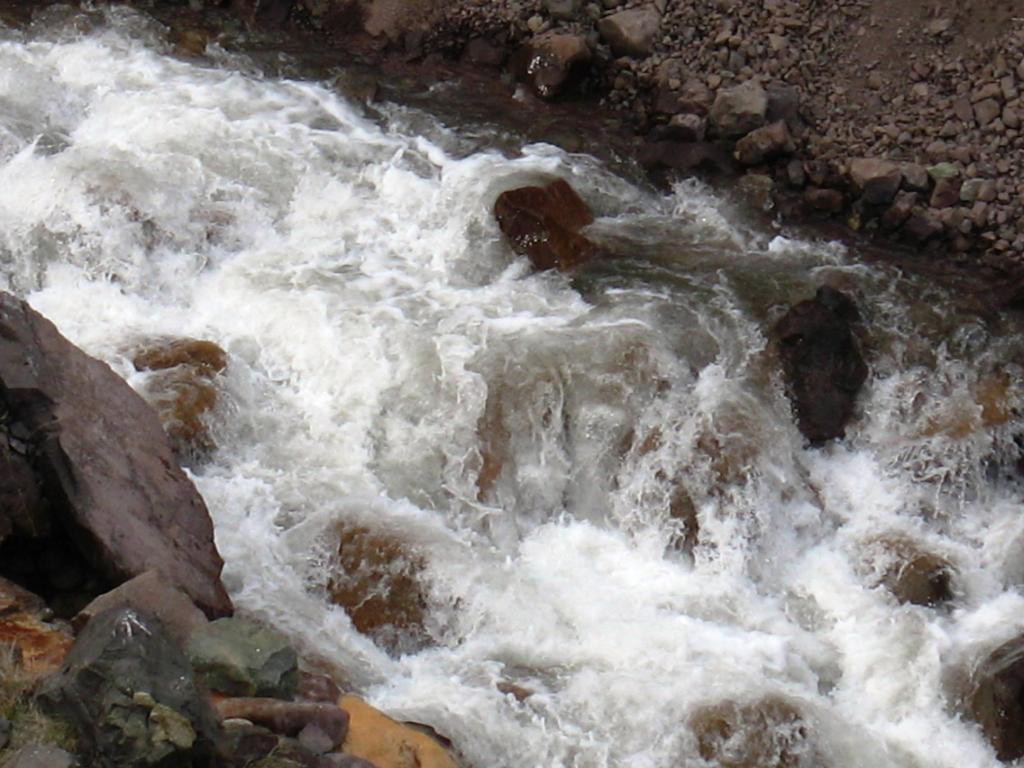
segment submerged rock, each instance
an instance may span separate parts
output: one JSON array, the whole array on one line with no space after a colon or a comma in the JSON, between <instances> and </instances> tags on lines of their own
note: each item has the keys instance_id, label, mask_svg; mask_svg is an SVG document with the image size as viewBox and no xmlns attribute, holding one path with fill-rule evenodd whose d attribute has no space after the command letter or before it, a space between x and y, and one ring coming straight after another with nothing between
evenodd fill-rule
<instances>
[{"instance_id":1,"label":"submerged rock","mask_svg":"<svg viewBox=\"0 0 1024 768\"><path fill-rule=\"evenodd\" d=\"M398 723L354 696L344 696L339 704L349 715L349 729L342 748L345 753L370 762L378 768L458 768L450 753L435 739L409 726Z\"/></svg>"},{"instance_id":2,"label":"submerged rock","mask_svg":"<svg viewBox=\"0 0 1024 768\"><path fill-rule=\"evenodd\" d=\"M187 647L188 655L197 676L206 686L215 691L234 696L254 696L287 699L294 695L298 681L298 660L296 652L283 634L248 619L235 617L216 621L197 628L192 634Z\"/></svg>"},{"instance_id":3,"label":"submerged rock","mask_svg":"<svg viewBox=\"0 0 1024 768\"><path fill-rule=\"evenodd\" d=\"M44 707L74 725L98 768L151 768L155 766L211 767L217 730L217 716L199 692L189 662L158 621L132 609L123 608L106 612L92 619L79 636L58 674L46 682L38 698Z\"/></svg>"},{"instance_id":4,"label":"submerged rock","mask_svg":"<svg viewBox=\"0 0 1024 768\"><path fill-rule=\"evenodd\" d=\"M813 445L842 437L853 413L856 397L867 376L868 371L852 329L859 320L859 313L852 299L840 291L826 286L819 289L814 298L795 305L779 320L774 329L788 392L795 411L799 428Z\"/></svg>"},{"instance_id":5,"label":"submerged rock","mask_svg":"<svg viewBox=\"0 0 1024 768\"><path fill-rule=\"evenodd\" d=\"M340 532L336 563L327 587L332 602L344 608L356 629L390 651L397 652L423 647L430 640L424 625L427 612L425 592L420 582L423 561L399 538L391 534L358 526L344 527Z\"/></svg>"},{"instance_id":6,"label":"submerged rock","mask_svg":"<svg viewBox=\"0 0 1024 768\"><path fill-rule=\"evenodd\" d=\"M548 269L569 270L596 257L597 250L593 243L580 233L581 229L593 222L593 215L586 204L566 181L559 179L544 187L524 187L504 192L497 198L494 209L499 226L518 254L527 256L536 268L543 270Z\"/></svg>"},{"instance_id":7,"label":"submerged rock","mask_svg":"<svg viewBox=\"0 0 1024 768\"><path fill-rule=\"evenodd\" d=\"M1024 757L1024 636L1019 636L999 647L984 660L973 674L971 688L967 703L968 716L979 724L1000 760L1008 762Z\"/></svg>"},{"instance_id":8,"label":"submerged rock","mask_svg":"<svg viewBox=\"0 0 1024 768\"><path fill-rule=\"evenodd\" d=\"M170 437L176 454L184 461L202 456L216 447L209 430L208 419L218 400L218 387L215 379L228 365L227 354L213 342L195 339L153 340L142 347L133 355L133 364L137 370L153 372L145 384L145 394L158 413L165 430Z\"/></svg>"},{"instance_id":9,"label":"submerged rock","mask_svg":"<svg viewBox=\"0 0 1024 768\"><path fill-rule=\"evenodd\" d=\"M693 714L689 723L696 737L699 754L705 760L722 768L799 768L821 765L809 739L806 725L800 711L792 704L782 698L766 697L759 700L743 703L729 701L703 707Z\"/></svg>"},{"instance_id":10,"label":"submerged rock","mask_svg":"<svg viewBox=\"0 0 1024 768\"><path fill-rule=\"evenodd\" d=\"M230 613L232 605L219 578L223 564L214 543L212 523L201 497L175 460L168 439L152 409L108 366L77 349L48 321L14 296L2 294L0 298L0 378L8 432L24 436L21 441L31 453L43 495L73 536L75 545L108 582L118 583L149 570L159 570L211 616Z\"/></svg>"},{"instance_id":11,"label":"submerged rock","mask_svg":"<svg viewBox=\"0 0 1024 768\"><path fill-rule=\"evenodd\" d=\"M952 586L953 568L946 560L935 554L922 550L911 539L892 537L877 540L869 545L869 555L880 573L877 583L887 588L900 603L930 607L949 601L953 596Z\"/></svg>"}]
</instances>

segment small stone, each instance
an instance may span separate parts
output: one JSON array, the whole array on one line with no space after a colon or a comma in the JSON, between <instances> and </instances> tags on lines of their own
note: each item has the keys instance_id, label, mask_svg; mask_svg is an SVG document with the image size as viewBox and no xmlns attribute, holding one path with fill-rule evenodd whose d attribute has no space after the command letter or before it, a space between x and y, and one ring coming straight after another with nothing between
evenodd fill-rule
<instances>
[{"instance_id":1,"label":"small stone","mask_svg":"<svg viewBox=\"0 0 1024 768\"><path fill-rule=\"evenodd\" d=\"M951 163L945 162L930 166L926 169L929 176L936 182L942 179L950 179L959 176L959 169Z\"/></svg>"},{"instance_id":2,"label":"small stone","mask_svg":"<svg viewBox=\"0 0 1024 768\"><path fill-rule=\"evenodd\" d=\"M903 185L907 190L926 192L930 189L930 179L927 169L920 165L911 163L902 165Z\"/></svg>"},{"instance_id":3,"label":"small stone","mask_svg":"<svg viewBox=\"0 0 1024 768\"><path fill-rule=\"evenodd\" d=\"M969 98L963 96L955 99L953 106L954 113L956 117L965 122L969 122L974 119L974 114L973 107Z\"/></svg>"},{"instance_id":4,"label":"small stone","mask_svg":"<svg viewBox=\"0 0 1024 768\"><path fill-rule=\"evenodd\" d=\"M836 213L842 210L844 201L843 195L839 190L824 188L812 188L805 191L803 198L807 205L817 210L830 213Z\"/></svg>"},{"instance_id":5,"label":"small stone","mask_svg":"<svg viewBox=\"0 0 1024 768\"><path fill-rule=\"evenodd\" d=\"M1011 106L1007 106L1003 108L1002 117L1002 121L1007 128L1016 129L1020 127L1021 123L1020 116L1016 109Z\"/></svg>"},{"instance_id":6,"label":"small stone","mask_svg":"<svg viewBox=\"0 0 1024 768\"><path fill-rule=\"evenodd\" d=\"M545 25L545 21L543 17L539 15L532 15L527 21L527 26L530 31L535 34L541 32Z\"/></svg>"},{"instance_id":7,"label":"small stone","mask_svg":"<svg viewBox=\"0 0 1024 768\"><path fill-rule=\"evenodd\" d=\"M749 81L740 85L719 91L711 108L710 117L711 124L715 127L719 135L729 138L742 136L764 125L768 107L767 94L760 84L754 81Z\"/></svg>"},{"instance_id":8,"label":"small stone","mask_svg":"<svg viewBox=\"0 0 1024 768\"><path fill-rule=\"evenodd\" d=\"M706 131L706 123L705 119L695 114L678 114L671 118L668 125L670 137L674 140L685 142L700 142L704 140Z\"/></svg>"},{"instance_id":9,"label":"small stone","mask_svg":"<svg viewBox=\"0 0 1024 768\"><path fill-rule=\"evenodd\" d=\"M943 225L931 211L922 207L918 206L911 213L904 224L901 231L911 239L919 242L923 242L943 233Z\"/></svg>"},{"instance_id":10,"label":"small stone","mask_svg":"<svg viewBox=\"0 0 1024 768\"><path fill-rule=\"evenodd\" d=\"M931 207L938 209L951 207L961 199L961 183L956 179L944 178L937 181L930 200Z\"/></svg>"},{"instance_id":11,"label":"small stone","mask_svg":"<svg viewBox=\"0 0 1024 768\"><path fill-rule=\"evenodd\" d=\"M867 86L873 90L880 90L884 84L881 74L876 71L869 74L867 80Z\"/></svg>"},{"instance_id":12,"label":"small stone","mask_svg":"<svg viewBox=\"0 0 1024 768\"><path fill-rule=\"evenodd\" d=\"M311 752L316 755L322 755L333 749L336 745L334 741L317 724L311 723L302 728L297 737L300 744Z\"/></svg>"},{"instance_id":13,"label":"small stone","mask_svg":"<svg viewBox=\"0 0 1024 768\"><path fill-rule=\"evenodd\" d=\"M975 118L980 126L987 126L1000 116L1002 110L998 102L994 99L986 99L974 105Z\"/></svg>"},{"instance_id":14,"label":"small stone","mask_svg":"<svg viewBox=\"0 0 1024 768\"><path fill-rule=\"evenodd\" d=\"M793 159L786 165L786 175L788 183L795 188L802 188L806 182L806 176L802 160Z\"/></svg>"},{"instance_id":15,"label":"small stone","mask_svg":"<svg viewBox=\"0 0 1024 768\"><path fill-rule=\"evenodd\" d=\"M573 19L579 11L580 7L580 0L544 0L544 5L549 14L555 19L568 21Z\"/></svg>"},{"instance_id":16,"label":"small stone","mask_svg":"<svg viewBox=\"0 0 1024 768\"><path fill-rule=\"evenodd\" d=\"M961 187L960 192L960 200L964 202L973 202L980 199L984 201L989 201L995 199L996 193L995 183L987 179L973 178L965 181Z\"/></svg>"},{"instance_id":17,"label":"small stone","mask_svg":"<svg viewBox=\"0 0 1024 768\"><path fill-rule=\"evenodd\" d=\"M755 165L778 155L792 152L795 148L785 122L778 121L757 129L751 132L737 142L735 152L735 158L743 165Z\"/></svg>"},{"instance_id":18,"label":"small stone","mask_svg":"<svg viewBox=\"0 0 1024 768\"><path fill-rule=\"evenodd\" d=\"M865 202L874 205L881 205L891 203L902 181L902 170L898 164L890 161L871 158L856 158L850 162L850 177L854 184L861 193Z\"/></svg>"},{"instance_id":19,"label":"small stone","mask_svg":"<svg viewBox=\"0 0 1024 768\"><path fill-rule=\"evenodd\" d=\"M905 223L918 201L917 195L912 192L898 192L894 201L884 213L881 218L881 224L883 228L890 231L897 229Z\"/></svg>"},{"instance_id":20,"label":"small stone","mask_svg":"<svg viewBox=\"0 0 1024 768\"><path fill-rule=\"evenodd\" d=\"M601 19L598 25L599 33L609 44L616 56L627 56L646 57L651 53L661 22L661 15L654 7L648 6L622 11Z\"/></svg>"}]
</instances>

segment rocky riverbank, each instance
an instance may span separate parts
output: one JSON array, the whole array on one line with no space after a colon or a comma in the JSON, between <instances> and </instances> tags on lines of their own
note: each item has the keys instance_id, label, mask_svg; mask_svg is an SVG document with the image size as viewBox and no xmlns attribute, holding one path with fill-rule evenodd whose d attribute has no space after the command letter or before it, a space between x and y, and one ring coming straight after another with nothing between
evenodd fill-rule
<instances>
[{"instance_id":1,"label":"rocky riverbank","mask_svg":"<svg viewBox=\"0 0 1024 768\"><path fill-rule=\"evenodd\" d=\"M719 172L744 176L742 187L781 221L836 221L853 231L953 260L1015 270L1024 257L1024 230L1019 229L1024 200L1021 88L1024 84L1024 23L1007 3L987 2L964 7L948 0L891 4L866 0L838 0L825 5L807 0L699 0L695 2L637 2L633 0L495 0L491 2L442 3L431 0L398 4L377 0L243 0L234 7L253 27L314 29L348 50L357 37L359 46L429 63L436 55L500 75L528 110L542 110L537 101L599 103L629 125L638 140L637 156L654 174Z\"/></svg>"}]
</instances>

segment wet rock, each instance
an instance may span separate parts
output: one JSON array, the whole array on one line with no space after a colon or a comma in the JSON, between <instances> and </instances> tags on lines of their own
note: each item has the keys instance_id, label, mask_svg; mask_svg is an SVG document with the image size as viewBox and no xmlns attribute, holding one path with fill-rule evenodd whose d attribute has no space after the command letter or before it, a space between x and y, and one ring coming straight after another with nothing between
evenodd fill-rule
<instances>
[{"instance_id":1,"label":"wet rock","mask_svg":"<svg viewBox=\"0 0 1024 768\"><path fill-rule=\"evenodd\" d=\"M34 745L21 748L8 757L3 764L4 768L76 768L80 765L75 757L64 750L52 745Z\"/></svg>"},{"instance_id":2,"label":"wet rock","mask_svg":"<svg viewBox=\"0 0 1024 768\"><path fill-rule=\"evenodd\" d=\"M212 524L201 497L175 461L168 439L150 407L108 366L84 354L63 338L52 324L15 297L5 294L0 296L0 381L11 427L23 430L34 456L34 464L45 497L64 520L69 520L78 548L106 579L115 584L151 569L159 570L210 615L230 613L231 603L220 581L222 562L214 544Z\"/></svg>"},{"instance_id":3,"label":"wet rock","mask_svg":"<svg viewBox=\"0 0 1024 768\"><path fill-rule=\"evenodd\" d=\"M850 166L850 177L856 188L860 191L865 202L874 205L886 205L892 201L903 179L902 171L899 165L889 161L870 158L858 158L851 161Z\"/></svg>"},{"instance_id":4,"label":"wet rock","mask_svg":"<svg viewBox=\"0 0 1024 768\"><path fill-rule=\"evenodd\" d=\"M754 130L738 141L736 145L735 158L743 165L756 165L779 155L792 152L795 147L785 122L778 121Z\"/></svg>"},{"instance_id":5,"label":"wet rock","mask_svg":"<svg viewBox=\"0 0 1024 768\"><path fill-rule=\"evenodd\" d=\"M878 539L869 545L868 554L880 575L876 583L888 589L900 603L932 607L948 601L953 598L952 585L953 569L949 563L938 555L921 550L912 540L900 537Z\"/></svg>"},{"instance_id":6,"label":"wet rock","mask_svg":"<svg viewBox=\"0 0 1024 768\"><path fill-rule=\"evenodd\" d=\"M50 674L60 666L74 642L74 638L66 624L50 622L51 612L41 599L5 579L0 578L0 648L15 649L20 674L30 680Z\"/></svg>"},{"instance_id":7,"label":"wet rock","mask_svg":"<svg viewBox=\"0 0 1024 768\"><path fill-rule=\"evenodd\" d=\"M268 698L228 698L217 702L217 709L223 719L243 719L276 733L288 736L297 736L309 726L316 726L329 741L329 745L323 752L333 748L344 742L349 726L349 714L334 703L294 702Z\"/></svg>"},{"instance_id":8,"label":"wet rock","mask_svg":"<svg viewBox=\"0 0 1024 768\"><path fill-rule=\"evenodd\" d=\"M189 766L211 766L217 730L216 716L199 692L188 660L156 619L131 609L121 608L94 617L79 636L58 674L46 681L38 698L42 706L73 724L93 758L93 764L102 768L146 768L159 765Z\"/></svg>"},{"instance_id":9,"label":"wet rock","mask_svg":"<svg viewBox=\"0 0 1024 768\"><path fill-rule=\"evenodd\" d=\"M709 116L711 125L719 135L728 138L739 137L764 125L767 111L767 94L760 84L754 81L749 81L737 86L719 90L711 109Z\"/></svg>"},{"instance_id":10,"label":"wet rock","mask_svg":"<svg viewBox=\"0 0 1024 768\"><path fill-rule=\"evenodd\" d=\"M628 56L645 57L651 53L661 22L661 14L651 5L618 12L601 19L598 24L599 33L608 43L616 56Z\"/></svg>"},{"instance_id":11,"label":"wet rock","mask_svg":"<svg viewBox=\"0 0 1024 768\"><path fill-rule=\"evenodd\" d=\"M794 705L781 698L767 697L749 703L727 702L699 708L690 719L690 725L697 739L698 751L703 759L722 768L806 768L818 765L802 714Z\"/></svg>"},{"instance_id":12,"label":"wet rock","mask_svg":"<svg viewBox=\"0 0 1024 768\"><path fill-rule=\"evenodd\" d=\"M984 660L972 674L970 693L967 698L967 715L980 725L986 737L1001 761L1008 762L1024 757L1024 637L1017 637L999 647Z\"/></svg>"},{"instance_id":13,"label":"wet rock","mask_svg":"<svg viewBox=\"0 0 1024 768\"><path fill-rule=\"evenodd\" d=\"M455 761L446 749L434 739L408 726L398 723L356 697L344 696L339 705L350 715L349 730L343 746L343 752L368 761L379 768L457 768Z\"/></svg>"},{"instance_id":14,"label":"wet rock","mask_svg":"<svg viewBox=\"0 0 1024 768\"><path fill-rule=\"evenodd\" d=\"M837 213L843 209L844 203L844 196L838 189L816 188L806 189L802 197L807 205L816 210L831 213Z\"/></svg>"},{"instance_id":15,"label":"wet rock","mask_svg":"<svg viewBox=\"0 0 1024 768\"><path fill-rule=\"evenodd\" d=\"M818 290L815 298L795 305L779 320L774 329L788 393L793 404L799 428L813 445L843 436L854 407L857 394L867 376L867 367L861 355L852 329L859 320L859 314L853 300L836 289L825 286Z\"/></svg>"},{"instance_id":16,"label":"wet rock","mask_svg":"<svg viewBox=\"0 0 1024 768\"><path fill-rule=\"evenodd\" d=\"M144 395L157 411L165 430L171 438L176 454L183 461L201 457L216 448L208 426L208 420L218 400L217 375L224 371L228 362L226 353L213 342L194 339L153 340L134 353L133 364L137 370L154 372L145 383Z\"/></svg>"},{"instance_id":17,"label":"wet rock","mask_svg":"<svg viewBox=\"0 0 1024 768\"><path fill-rule=\"evenodd\" d=\"M589 67L591 59L591 52L586 40L582 35L557 32L549 32L536 37L516 51L510 62L510 68L522 80L526 81L539 96L546 99L552 99L566 92L581 79Z\"/></svg>"},{"instance_id":18,"label":"wet rock","mask_svg":"<svg viewBox=\"0 0 1024 768\"><path fill-rule=\"evenodd\" d=\"M183 592L168 583L158 572L151 571L141 575L98 597L86 606L71 622L78 632L94 617L108 610L126 607L149 613L159 620L167 631L184 648L194 631L208 623L206 617Z\"/></svg>"},{"instance_id":19,"label":"wet rock","mask_svg":"<svg viewBox=\"0 0 1024 768\"><path fill-rule=\"evenodd\" d=\"M356 629L392 652L421 648L430 641L425 626L427 607L425 592L420 582L423 560L395 535L358 526L351 526L340 530L337 562L332 568L332 574L327 587L332 602L344 608Z\"/></svg>"},{"instance_id":20,"label":"wet rock","mask_svg":"<svg viewBox=\"0 0 1024 768\"><path fill-rule=\"evenodd\" d=\"M696 114L676 114L670 119L666 133L666 138L674 141L687 142L702 142L706 134L706 119Z\"/></svg>"},{"instance_id":21,"label":"wet rock","mask_svg":"<svg viewBox=\"0 0 1024 768\"><path fill-rule=\"evenodd\" d=\"M595 246L579 231L593 221L593 215L586 204L566 181L559 179L544 187L524 187L503 192L495 201L494 212L500 228L518 254L527 256L537 269L569 270L594 258L597 252Z\"/></svg>"},{"instance_id":22,"label":"wet rock","mask_svg":"<svg viewBox=\"0 0 1024 768\"><path fill-rule=\"evenodd\" d=\"M255 696L288 699L296 692L298 678L298 663L297 654L284 635L249 619L236 617L217 620L194 630L186 648L197 677L211 690L234 696Z\"/></svg>"}]
</instances>

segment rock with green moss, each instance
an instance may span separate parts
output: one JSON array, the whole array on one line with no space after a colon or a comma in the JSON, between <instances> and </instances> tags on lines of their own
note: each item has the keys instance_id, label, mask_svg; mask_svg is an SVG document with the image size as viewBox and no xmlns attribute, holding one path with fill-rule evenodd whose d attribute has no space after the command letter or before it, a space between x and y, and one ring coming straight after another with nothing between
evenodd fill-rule
<instances>
[{"instance_id":1,"label":"rock with green moss","mask_svg":"<svg viewBox=\"0 0 1024 768\"><path fill-rule=\"evenodd\" d=\"M198 677L210 689L233 696L251 696L290 699L296 691L298 680L298 661L296 652L282 634L250 620L238 617L215 621L197 630L191 638L188 647L188 654Z\"/></svg>"},{"instance_id":2,"label":"rock with green moss","mask_svg":"<svg viewBox=\"0 0 1024 768\"><path fill-rule=\"evenodd\" d=\"M37 701L49 712L70 722L80 734L93 765L97 768L204 768L212 765L218 725L214 711L200 693L187 658L158 620L130 608L119 608L99 614L90 621L79 636L60 671L43 686Z\"/></svg>"}]
</instances>

